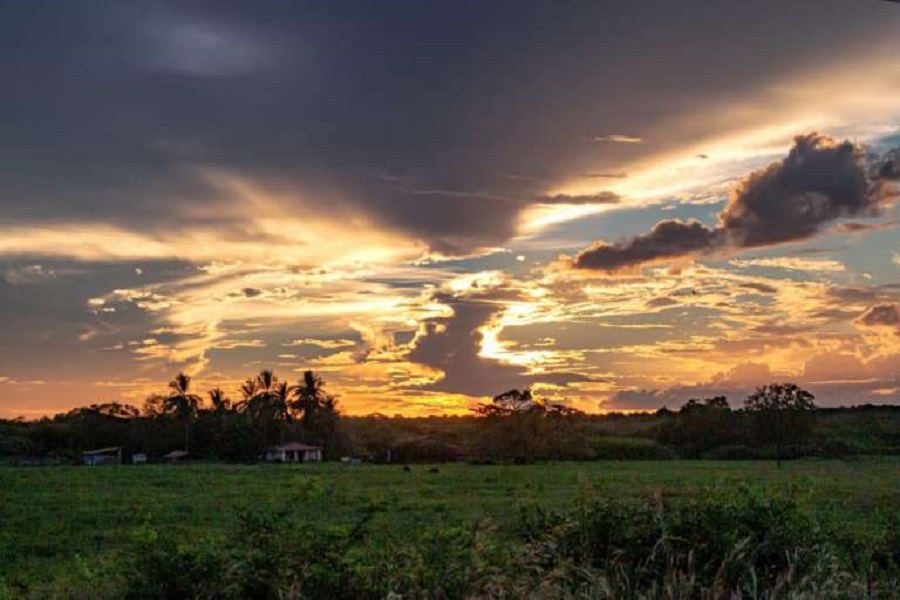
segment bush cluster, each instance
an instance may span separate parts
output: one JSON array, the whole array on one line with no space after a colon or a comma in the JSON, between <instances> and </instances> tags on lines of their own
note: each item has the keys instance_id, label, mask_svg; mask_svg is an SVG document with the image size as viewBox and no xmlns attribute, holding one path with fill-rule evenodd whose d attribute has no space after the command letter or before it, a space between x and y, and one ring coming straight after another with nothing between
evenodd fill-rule
<instances>
[{"instance_id":1,"label":"bush cluster","mask_svg":"<svg viewBox=\"0 0 900 600\"><path fill-rule=\"evenodd\" d=\"M864 543L833 525L812 518L788 498L769 498L744 490L728 498L707 498L670 506L661 496L641 501L591 501L567 510L548 510L539 506L521 506L515 532L501 532L486 522L449 526L426 538L409 538L378 547L368 543L367 532L377 507L370 507L342 526L320 527L291 512L266 509L243 512L233 536L216 542L204 540L181 544L149 527L143 530L141 550L128 557L121 594L130 598L449 598L478 597L623 598L836 597L895 597L900 591L900 519L893 517L879 537Z\"/></svg>"}]
</instances>

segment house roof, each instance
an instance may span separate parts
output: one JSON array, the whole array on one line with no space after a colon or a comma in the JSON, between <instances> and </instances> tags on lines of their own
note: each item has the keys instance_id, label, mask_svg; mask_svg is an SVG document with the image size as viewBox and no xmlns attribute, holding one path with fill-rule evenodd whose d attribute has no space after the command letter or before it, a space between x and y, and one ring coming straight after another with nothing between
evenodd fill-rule
<instances>
[{"instance_id":1,"label":"house roof","mask_svg":"<svg viewBox=\"0 0 900 600\"><path fill-rule=\"evenodd\" d=\"M107 448L96 449L83 452L83 455L92 455L105 454L116 453L120 451L122 447L105 447Z\"/></svg>"},{"instance_id":2,"label":"house roof","mask_svg":"<svg viewBox=\"0 0 900 600\"><path fill-rule=\"evenodd\" d=\"M300 451L317 450L321 450L321 447L317 446L309 445L302 443L296 442L289 443L273 447L272 450L285 451Z\"/></svg>"}]
</instances>

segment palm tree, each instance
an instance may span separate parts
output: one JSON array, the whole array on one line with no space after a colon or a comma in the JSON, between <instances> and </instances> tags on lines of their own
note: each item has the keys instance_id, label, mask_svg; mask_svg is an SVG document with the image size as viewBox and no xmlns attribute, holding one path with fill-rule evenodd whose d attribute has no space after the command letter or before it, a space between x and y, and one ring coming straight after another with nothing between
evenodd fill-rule
<instances>
[{"instance_id":1,"label":"palm tree","mask_svg":"<svg viewBox=\"0 0 900 600\"><path fill-rule=\"evenodd\" d=\"M292 388L294 399L291 403L291 407L294 412L300 415L301 424L306 436L310 437L313 442L322 444L325 448L327 454L331 454L337 451L338 436L338 422L339 416L336 398L325 391L325 383L323 379L312 371L306 370L299 384Z\"/></svg>"},{"instance_id":2,"label":"palm tree","mask_svg":"<svg viewBox=\"0 0 900 600\"><path fill-rule=\"evenodd\" d=\"M272 395L271 405L272 411L272 417L274 421L282 422L291 420L290 403L290 396L289 387L286 380L277 385ZM279 434L281 443L284 443L284 428L279 426Z\"/></svg>"},{"instance_id":3,"label":"palm tree","mask_svg":"<svg viewBox=\"0 0 900 600\"><path fill-rule=\"evenodd\" d=\"M263 369L257 377L257 385L260 392L266 394L270 394L274 389L278 382L278 378L276 377L271 369Z\"/></svg>"},{"instance_id":4,"label":"palm tree","mask_svg":"<svg viewBox=\"0 0 900 600\"><path fill-rule=\"evenodd\" d=\"M274 398L274 390L277 385L278 381L272 370L267 369L261 371L254 380L248 379L242 387L242 391L246 398L246 410L252 418L257 419L263 418L272 412L272 406Z\"/></svg>"},{"instance_id":5,"label":"palm tree","mask_svg":"<svg viewBox=\"0 0 900 600\"><path fill-rule=\"evenodd\" d=\"M235 409L239 412L244 412L248 407L250 401L257 393L257 387L258 383L256 378L249 378L240 386L240 391L243 399L235 405Z\"/></svg>"},{"instance_id":6,"label":"palm tree","mask_svg":"<svg viewBox=\"0 0 900 600\"><path fill-rule=\"evenodd\" d=\"M291 415L289 409L290 388L285 380L275 387L272 397L273 412L278 415L279 419L284 420L290 420Z\"/></svg>"},{"instance_id":7,"label":"palm tree","mask_svg":"<svg viewBox=\"0 0 900 600\"><path fill-rule=\"evenodd\" d=\"M184 449L186 453L189 448L189 433L191 420L196 417L201 401L200 396L189 392L191 377L181 371L169 384L170 391L169 395L166 399L164 406L165 412L173 414L178 418L184 421L185 429Z\"/></svg>"},{"instance_id":8,"label":"palm tree","mask_svg":"<svg viewBox=\"0 0 900 600\"><path fill-rule=\"evenodd\" d=\"M228 412L231 407L231 400L226 396L224 391L217 387L208 392L211 404L216 414L222 414Z\"/></svg>"},{"instance_id":9,"label":"palm tree","mask_svg":"<svg viewBox=\"0 0 900 600\"><path fill-rule=\"evenodd\" d=\"M297 385L291 388L291 392L294 397L291 407L295 412L301 414L301 421L305 426L309 426L315 418L315 414L321 409L328 397L324 390L324 380L312 371L308 370L304 372L303 377Z\"/></svg>"},{"instance_id":10,"label":"palm tree","mask_svg":"<svg viewBox=\"0 0 900 600\"><path fill-rule=\"evenodd\" d=\"M281 432L281 423L290 417L288 403L289 389L285 382L279 383L272 370L267 369L260 372L254 381L248 380L243 389L244 393L253 392L245 404L245 411L256 424L261 432L262 445L266 446L271 438L270 433L277 428L279 436Z\"/></svg>"}]
</instances>

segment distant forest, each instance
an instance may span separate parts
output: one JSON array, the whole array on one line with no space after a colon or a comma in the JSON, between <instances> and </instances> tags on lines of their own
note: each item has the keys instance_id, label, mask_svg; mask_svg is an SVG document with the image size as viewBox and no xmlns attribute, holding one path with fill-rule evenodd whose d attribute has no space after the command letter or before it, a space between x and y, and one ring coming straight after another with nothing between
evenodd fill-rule
<instances>
[{"instance_id":1,"label":"distant forest","mask_svg":"<svg viewBox=\"0 0 900 600\"><path fill-rule=\"evenodd\" d=\"M844 408L816 408L813 395L791 383L762 385L735 410L724 397L691 400L677 411L664 408L652 413L589 415L553 402L534 398L529 390L510 390L473 409L471 416L416 417L342 416L337 398L328 393L323 378L308 370L295 386L279 380L272 371L265 370L243 383L240 399L232 400L217 388L200 395L192 388L190 376L180 373L169 384L167 393L149 396L141 408L121 403L96 404L35 421L0 420L0 461L23 464L78 463L83 452L104 447L121 447L125 461L138 452L155 460L174 450L186 451L193 460L257 461L270 446L294 441L322 447L325 460L358 459L366 461L408 463L464 460L489 463L567 460L701 458L723 460L784 459L807 457L843 457L878 454L900 454L900 407L867 405Z\"/></svg>"}]
</instances>

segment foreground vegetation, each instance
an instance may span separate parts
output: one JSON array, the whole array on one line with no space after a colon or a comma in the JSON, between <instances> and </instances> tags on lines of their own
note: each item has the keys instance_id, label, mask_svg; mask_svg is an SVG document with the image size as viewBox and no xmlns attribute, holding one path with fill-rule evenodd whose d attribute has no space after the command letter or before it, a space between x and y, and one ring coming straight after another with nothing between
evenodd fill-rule
<instances>
[{"instance_id":1,"label":"foreground vegetation","mask_svg":"<svg viewBox=\"0 0 900 600\"><path fill-rule=\"evenodd\" d=\"M193 392L190 377L179 373L170 383L168 394L152 394L140 408L120 403L96 404L35 421L0 421L0 461L34 464L78 463L85 451L108 447L120 447L126 463L136 453L156 459L178 449L195 458L234 461L257 461L270 446L297 440L322 447L326 460L352 456L374 462L435 462L467 459L476 462L528 462L556 460L705 458L722 460L781 459L804 457L838 458L851 456L900 454L900 406L872 406L828 409L816 408L812 394L790 383L762 385L736 409L725 397L692 399L676 411L663 408L654 413L589 415L548 400L533 398L529 390L509 390L474 408L471 416L410 419L380 415L348 417L340 412L338 399L326 392L324 380L308 370L296 385L290 385L265 369L242 385L241 400L232 401L219 389L209 390L208 401Z\"/></svg>"},{"instance_id":2,"label":"foreground vegetation","mask_svg":"<svg viewBox=\"0 0 900 600\"><path fill-rule=\"evenodd\" d=\"M266 370L246 382L236 403L214 389L205 403L182 373L169 384L169 393L150 396L141 409L118 403L93 405L37 421L0 421L0 552L0 599L26 597L234 598L681 597L900 597L900 459L881 456L900 453L900 408L869 406L826 410L815 407L813 395L792 384L763 385L736 409L723 397L691 400L678 410L632 415L588 415L531 395L530 390L510 390L475 408L471 416L416 419L343 416L322 379L310 371L293 387ZM75 468L84 451L109 446L126 460L139 453L157 459L176 448L189 452L193 464ZM265 449L288 440L321 445L326 458L355 457L365 460L289 466L257 464Z\"/></svg>"},{"instance_id":3,"label":"foreground vegetation","mask_svg":"<svg viewBox=\"0 0 900 600\"><path fill-rule=\"evenodd\" d=\"M395 593L410 597L615 597L642 596L721 597L729 594L826 597L895 597L900 591L900 523L895 512L900 500L900 459L875 458L846 461L794 460L779 468L772 462L722 462L700 461L554 463L522 466L483 466L464 464L429 466L315 464L290 466L202 464L125 467L0 468L0 597L56 596L161 598L208 597L382 597Z\"/></svg>"}]
</instances>

